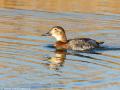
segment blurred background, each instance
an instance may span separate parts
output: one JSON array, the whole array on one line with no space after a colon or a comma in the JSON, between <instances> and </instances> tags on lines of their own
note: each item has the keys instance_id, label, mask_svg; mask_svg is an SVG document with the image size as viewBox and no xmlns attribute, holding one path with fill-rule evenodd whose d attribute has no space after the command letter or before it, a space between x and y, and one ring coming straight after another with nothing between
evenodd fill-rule
<instances>
[{"instance_id":1,"label":"blurred background","mask_svg":"<svg viewBox=\"0 0 120 90\"><path fill-rule=\"evenodd\" d=\"M120 9L119 11L120 5L120 1L118 0L89 0L91 1L85 0L0 0L0 7L5 8L23 9L32 10L38 10L42 11L55 12L77 12L92 13L105 12L114 13L118 14L116 13L120 13Z\"/></svg>"}]
</instances>

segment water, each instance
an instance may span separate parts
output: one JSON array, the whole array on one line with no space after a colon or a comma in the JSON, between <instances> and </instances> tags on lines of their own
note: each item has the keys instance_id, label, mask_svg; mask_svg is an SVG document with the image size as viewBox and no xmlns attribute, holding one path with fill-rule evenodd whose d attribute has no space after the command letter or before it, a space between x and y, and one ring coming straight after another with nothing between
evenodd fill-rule
<instances>
[{"instance_id":1,"label":"water","mask_svg":"<svg viewBox=\"0 0 120 90\"><path fill-rule=\"evenodd\" d=\"M0 8L0 88L21 88L35 90L120 90L120 38L120 17L117 4L116 7L111 7L113 2L110 0L109 6L104 6L105 0L100 1L102 2L98 2L98 4L102 3L100 7L97 11L92 10L91 12L84 8L79 10L77 7L73 9L77 11L73 12L71 8L67 11L66 7L62 13L61 9L57 9L53 8L48 9L48 7L39 9L37 11L33 9L33 7L29 8L23 7L19 7L15 6L14 9L10 9L11 7L13 8L12 3L4 7ZM65 28L68 38L85 37L93 38L94 39L105 42L103 46L106 48L97 50L91 53L87 52L86 53L82 52L67 51L67 52L63 51L59 51L51 46L55 41L55 39L51 37L44 37L40 35L50 30L51 26L59 25ZM87 6L87 3L84 5ZM115 3L116 4L119 2Z\"/></svg>"}]
</instances>

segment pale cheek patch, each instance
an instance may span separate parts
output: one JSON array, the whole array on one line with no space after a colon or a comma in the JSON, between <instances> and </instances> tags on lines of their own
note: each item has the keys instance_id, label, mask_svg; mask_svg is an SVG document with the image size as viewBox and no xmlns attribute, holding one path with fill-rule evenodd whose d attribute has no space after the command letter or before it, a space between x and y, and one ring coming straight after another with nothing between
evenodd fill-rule
<instances>
[{"instance_id":1,"label":"pale cheek patch","mask_svg":"<svg viewBox=\"0 0 120 90\"><path fill-rule=\"evenodd\" d=\"M56 36L56 38L58 41L62 39L62 37L60 36Z\"/></svg>"}]
</instances>

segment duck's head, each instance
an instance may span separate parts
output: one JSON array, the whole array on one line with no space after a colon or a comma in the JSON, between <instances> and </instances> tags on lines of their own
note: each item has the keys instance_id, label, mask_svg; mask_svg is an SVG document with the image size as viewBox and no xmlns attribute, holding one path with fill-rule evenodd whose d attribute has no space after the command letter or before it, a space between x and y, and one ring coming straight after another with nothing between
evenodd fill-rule
<instances>
[{"instance_id":1,"label":"duck's head","mask_svg":"<svg viewBox=\"0 0 120 90\"><path fill-rule=\"evenodd\" d=\"M67 40L66 36L65 31L61 26L53 26L55 27L51 27L53 28L48 32L42 35L43 36L51 36L55 37L57 41L59 41L66 42Z\"/></svg>"}]
</instances>

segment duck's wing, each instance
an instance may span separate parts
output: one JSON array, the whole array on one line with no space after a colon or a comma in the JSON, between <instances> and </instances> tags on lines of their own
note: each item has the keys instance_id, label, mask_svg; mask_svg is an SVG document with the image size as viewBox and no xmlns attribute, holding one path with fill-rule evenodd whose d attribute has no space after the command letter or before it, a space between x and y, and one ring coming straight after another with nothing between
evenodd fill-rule
<instances>
[{"instance_id":1,"label":"duck's wing","mask_svg":"<svg viewBox=\"0 0 120 90\"><path fill-rule=\"evenodd\" d=\"M76 39L72 39L68 41L69 49L76 50L82 50L80 51L84 50L88 50L92 49L96 47L99 47L99 45L95 40L87 38L78 38Z\"/></svg>"}]
</instances>

